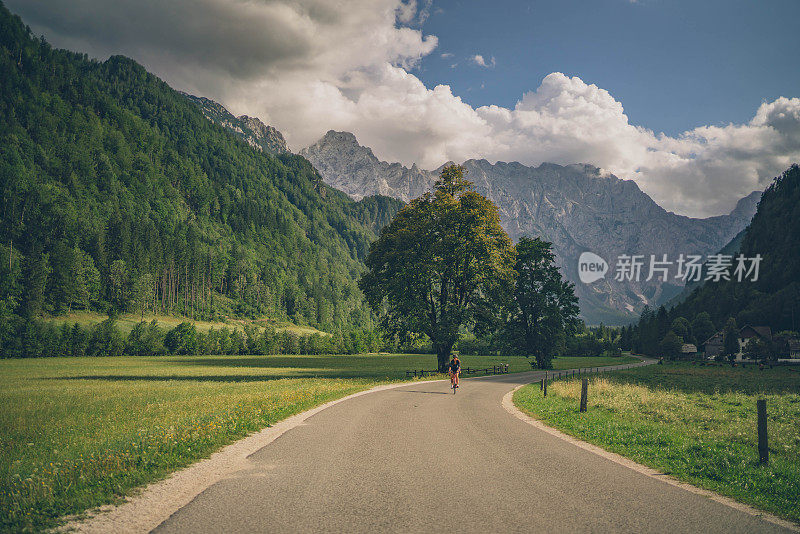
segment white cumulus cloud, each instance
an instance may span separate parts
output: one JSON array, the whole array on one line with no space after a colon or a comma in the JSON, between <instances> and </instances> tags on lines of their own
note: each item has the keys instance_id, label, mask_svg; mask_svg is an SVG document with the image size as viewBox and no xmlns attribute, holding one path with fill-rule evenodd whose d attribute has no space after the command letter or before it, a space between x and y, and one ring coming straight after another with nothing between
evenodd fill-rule
<instances>
[{"instance_id":1,"label":"white cumulus cloud","mask_svg":"<svg viewBox=\"0 0 800 534\"><path fill-rule=\"evenodd\" d=\"M470 58L471 61L479 66L486 68L490 68L494 67L496 63L494 55L487 61L483 55L477 54Z\"/></svg>"},{"instance_id":2,"label":"white cumulus cloud","mask_svg":"<svg viewBox=\"0 0 800 534\"><path fill-rule=\"evenodd\" d=\"M430 0L352 0L346 3L312 0L175 0L166 3L153 0L7 0L6 4L52 43L103 57L113 54L129 55L179 89L216 99L235 113L256 116L282 130L294 151L313 143L329 129L351 131L380 158L434 169L446 161L482 158L525 163L592 163L623 178L633 179L664 208L684 214L702 216L728 212L741 197L768 184L769 180L800 158L800 98L782 98L761 104L748 123L698 127L676 136L663 135L630 123L621 103L607 91L577 77L556 72L546 76L538 87L523 95L513 108L494 106L471 107L446 85L427 88L413 72L421 59L436 50L437 39L418 28L431 10ZM475 54L470 62L492 68L496 60Z\"/></svg>"}]
</instances>

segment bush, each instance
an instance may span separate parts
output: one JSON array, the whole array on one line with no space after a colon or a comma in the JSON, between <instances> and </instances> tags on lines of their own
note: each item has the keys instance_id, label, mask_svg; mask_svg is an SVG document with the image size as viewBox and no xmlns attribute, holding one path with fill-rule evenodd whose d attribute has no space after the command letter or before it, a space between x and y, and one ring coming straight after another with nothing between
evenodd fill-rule
<instances>
[{"instance_id":1,"label":"bush","mask_svg":"<svg viewBox=\"0 0 800 534\"><path fill-rule=\"evenodd\" d=\"M193 323L183 322L168 332L164 340L164 344L170 353L184 355L196 354L198 347L197 331Z\"/></svg>"},{"instance_id":2,"label":"bush","mask_svg":"<svg viewBox=\"0 0 800 534\"><path fill-rule=\"evenodd\" d=\"M166 353L166 348L164 344L164 333L158 326L157 321L153 320L149 324L143 321L134 326L126 341L125 353L132 355L160 355Z\"/></svg>"},{"instance_id":3,"label":"bush","mask_svg":"<svg viewBox=\"0 0 800 534\"><path fill-rule=\"evenodd\" d=\"M125 344L121 334L115 326L115 322L113 318L109 318L96 326L93 330L90 337L88 345L87 355L94 356L119 356L123 354Z\"/></svg>"}]
</instances>

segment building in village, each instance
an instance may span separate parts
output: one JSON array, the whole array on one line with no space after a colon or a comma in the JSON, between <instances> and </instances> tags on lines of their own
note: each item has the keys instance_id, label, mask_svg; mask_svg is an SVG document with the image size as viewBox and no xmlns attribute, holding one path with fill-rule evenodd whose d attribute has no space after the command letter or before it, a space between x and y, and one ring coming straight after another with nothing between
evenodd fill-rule
<instances>
[{"instance_id":1,"label":"building in village","mask_svg":"<svg viewBox=\"0 0 800 534\"><path fill-rule=\"evenodd\" d=\"M742 360L744 351L746 346L752 339L759 338L769 341L772 341L772 333L769 326L756 326L746 325L739 329L738 342L739 351L736 354L736 360ZM712 359L723 353L724 347L724 331L719 331L712 336L702 344L704 352L707 358Z\"/></svg>"}]
</instances>

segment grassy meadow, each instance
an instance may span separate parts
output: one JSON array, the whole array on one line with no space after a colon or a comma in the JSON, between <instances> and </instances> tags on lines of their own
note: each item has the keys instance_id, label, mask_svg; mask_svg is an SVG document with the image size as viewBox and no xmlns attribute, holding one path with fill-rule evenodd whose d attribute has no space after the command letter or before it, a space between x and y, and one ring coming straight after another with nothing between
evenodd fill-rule
<instances>
[{"instance_id":1,"label":"grassy meadow","mask_svg":"<svg viewBox=\"0 0 800 534\"><path fill-rule=\"evenodd\" d=\"M142 320L149 322L155 319L161 329L168 330L173 329L182 322L192 323L199 332L207 332L212 329L219 330L223 328L243 330L247 325L262 328L269 327L277 331L286 331L300 336L317 334L324 335L330 335L311 326L277 321L266 317L259 319L228 319L224 322L196 320L190 318L177 316L145 314L143 318L138 314L126 313L118 316L116 326L122 333L127 334ZM49 317L44 320L57 326L78 324L87 328L98 324L107 319L107 315L91 311L74 311L69 314L55 317Z\"/></svg>"},{"instance_id":2,"label":"grassy meadow","mask_svg":"<svg viewBox=\"0 0 800 534\"><path fill-rule=\"evenodd\" d=\"M158 479L209 454L220 447L303 410L382 383L405 380L405 369L435 369L435 355L357 355L353 356L185 356L94 358L53 358L0 360L0 404L0 527L1 531L40 530L54 525L58 518L118 499L136 487ZM463 366L484 367L508 363L512 372L531 370L524 357L462 356ZM563 358L553 361L557 368L624 363L627 358Z\"/></svg>"},{"instance_id":3,"label":"grassy meadow","mask_svg":"<svg viewBox=\"0 0 800 534\"><path fill-rule=\"evenodd\" d=\"M516 391L513 402L525 412L555 428L678 478L800 523L800 372L784 367L760 371L753 367L708 366L680 363L637 368L589 378L588 411L579 414L580 379L555 380L548 388L548 396L544 399L536 383ZM756 421L756 401L759 397L767 400L770 463L767 467L758 465Z\"/></svg>"}]
</instances>

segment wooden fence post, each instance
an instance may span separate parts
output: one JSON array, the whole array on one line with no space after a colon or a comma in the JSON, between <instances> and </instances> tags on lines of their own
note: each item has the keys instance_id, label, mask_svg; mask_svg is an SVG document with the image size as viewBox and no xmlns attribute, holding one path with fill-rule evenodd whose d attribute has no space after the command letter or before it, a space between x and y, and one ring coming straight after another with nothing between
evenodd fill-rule
<instances>
[{"instance_id":1,"label":"wooden fence post","mask_svg":"<svg viewBox=\"0 0 800 534\"><path fill-rule=\"evenodd\" d=\"M585 377L582 381L581 388L580 411L581 413L586 412L587 408L588 381Z\"/></svg>"},{"instance_id":2,"label":"wooden fence post","mask_svg":"<svg viewBox=\"0 0 800 534\"><path fill-rule=\"evenodd\" d=\"M543 384L543 396L546 397L547 395L547 381L546 378Z\"/></svg>"},{"instance_id":3,"label":"wooden fence post","mask_svg":"<svg viewBox=\"0 0 800 534\"><path fill-rule=\"evenodd\" d=\"M758 441L758 447L760 463L766 465L768 462L768 449L767 424L766 399L757 399L757 419Z\"/></svg>"},{"instance_id":4,"label":"wooden fence post","mask_svg":"<svg viewBox=\"0 0 800 534\"><path fill-rule=\"evenodd\" d=\"M544 387L544 383L545 381L543 377L540 382L540 391L543 391Z\"/></svg>"}]
</instances>

